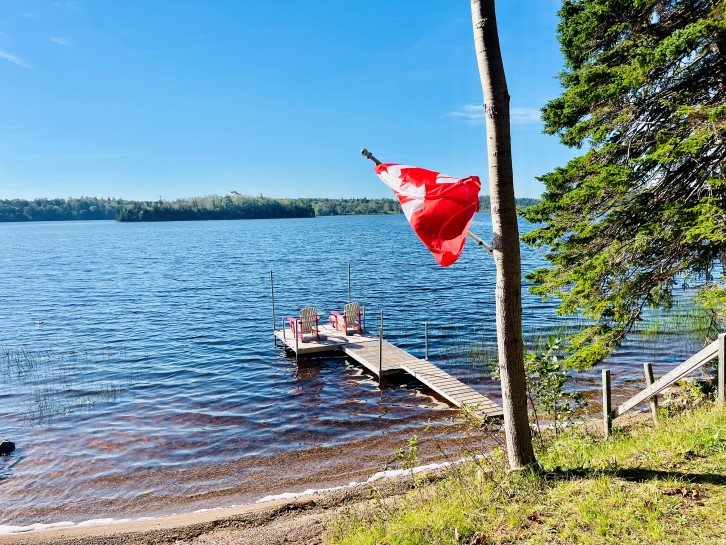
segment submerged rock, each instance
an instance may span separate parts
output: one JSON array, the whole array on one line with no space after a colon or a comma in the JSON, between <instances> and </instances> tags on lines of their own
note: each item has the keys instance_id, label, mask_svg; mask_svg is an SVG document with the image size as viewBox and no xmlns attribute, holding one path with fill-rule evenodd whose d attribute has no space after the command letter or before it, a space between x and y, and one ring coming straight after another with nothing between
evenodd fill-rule
<instances>
[{"instance_id":1,"label":"submerged rock","mask_svg":"<svg viewBox=\"0 0 726 545\"><path fill-rule=\"evenodd\" d=\"M0 441L0 455L7 455L14 451L15 449L15 443L11 441L7 440L2 440L4 441Z\"/></svg>"}]
</instances>

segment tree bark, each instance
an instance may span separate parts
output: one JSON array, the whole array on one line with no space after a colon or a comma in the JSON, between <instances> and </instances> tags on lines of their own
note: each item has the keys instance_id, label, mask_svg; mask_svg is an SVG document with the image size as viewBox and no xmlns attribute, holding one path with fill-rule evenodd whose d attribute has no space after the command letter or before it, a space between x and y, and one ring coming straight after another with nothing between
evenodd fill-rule
<instances>
[{"instance_id":1,"label":"tree bark","mask_svg":"<svg viewBox=\"0 0 726 545\"><path fill-rule=\"evenodd\" d=\"M499 360L507 451L511 469L518 469L536 464L528 418L522 328L520 246L514 190L511 147L509 97L498 37L494 0L471 0L475 47L483 92L486 123L494 257L496 268L496 318Z\"/></svg>"}]
</instances>

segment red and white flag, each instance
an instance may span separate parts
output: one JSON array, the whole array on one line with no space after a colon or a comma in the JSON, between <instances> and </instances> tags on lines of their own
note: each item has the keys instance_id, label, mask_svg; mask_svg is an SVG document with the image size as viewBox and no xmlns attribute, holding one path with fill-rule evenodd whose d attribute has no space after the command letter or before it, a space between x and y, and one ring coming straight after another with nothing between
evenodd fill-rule
<instances>
[{"instance_id":1,"label":"red and white flag","mask_svg":"<svg viewBox=\"0 0 726 545\"><path fill-rule=\"evenodd\" d=\"M421 168L395 164L380 164L375 167L375 171L385 184L391 187L396 195L409 222L417 235L432 253L437 262L443 266L449 266L457 260L463 249L469 228L475 213L480 209L478 196L481 186L479 178L475 176L459 179Z\"/></svg>"}]
</instances>

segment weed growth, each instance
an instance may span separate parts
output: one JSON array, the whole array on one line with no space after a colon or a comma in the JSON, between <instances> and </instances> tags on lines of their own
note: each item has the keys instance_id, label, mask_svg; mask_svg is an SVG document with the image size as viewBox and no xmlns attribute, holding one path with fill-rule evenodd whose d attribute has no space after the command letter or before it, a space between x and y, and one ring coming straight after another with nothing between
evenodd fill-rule
<instances>
[{"instance_id":1,"label":"weed growth","mask_svg":"<svg viewBox=\"0 0 726 545\"><path fill-rule=\"evenodd\" d=\"M406 447L398 448L396 452L396 458L401 464L404 469L411 469L419 465L418 453L419 451L418 438L416 434L413 434L409 439Z\"/></svg>"},{"instance_id":2,"label":"weed growth","mask_svg":"<svg viewBox=\"0 0 726 545\"><path fill-rule=\"evenodd\" d=\"M112 349L86 350L69 350L31 349L19 347L0 346L0 388L16 393L24 393L28 403L25 413L25 420L31 425L48 425L54 418L82 410L88 411L96 404L105 402L114 403L137 382L138 378L123 365L127 357L124 350ZM100 367L110 369L117 369L112 378L93 372Z\"/></svg>"},{"instance_id":3,"label":"weed growth","mask_svg":"<svg viewBox=\"0 0 726 545\"><path fill-rule=\"evenodd\" d=\"M726 410L706 404L692 412L681 412L667 416L662 425L652 428L642 424L620 431L607 441L581 427L570 428L556 437L538 454L542 471L507 471L506 457L501 448L486 456L470 456L465 463L452 466L449 477L435 485L419 487L402 498L389 501L382 510L375 504L359 508L334 522L329 528L328 543L337 545L468 544L541 543L624 544L710 544L726 542L726 530L722 524L726 485Z\"/></svg>"}]
</instances>

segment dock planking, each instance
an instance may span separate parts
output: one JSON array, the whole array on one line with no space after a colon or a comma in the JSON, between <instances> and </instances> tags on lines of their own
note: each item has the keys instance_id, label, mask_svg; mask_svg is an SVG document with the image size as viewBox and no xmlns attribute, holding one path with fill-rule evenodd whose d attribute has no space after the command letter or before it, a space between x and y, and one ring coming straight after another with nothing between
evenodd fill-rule
<instances>
[{"instance_id":1,"label":"dock planking","mask_svg":"<svg viewBox=\"0 0 726 545\"><path fill-rule=\"evenodd\" d=\"M475 391L470 387L450 376L446 372L426 360L419 360L412 363L402 365L402 369L413 376L422 383L426 385L453 404L458 407L465 405L477 408L489 416L498 416L502 415L502 409L491 400Z\"/></svg>"},{"instance_id":2,"label":"dock planking","mask_svg":"<svg viewBox=\"0 0 726 545\"><path fill-rule=\"evenodd\" d=\"M286 348L295 353L296 357L333 352L341 352L362 365L380 379L387 374L405 372L412 376L452 404L457 407L467 406L484 417L502 416L502 408L490 399L450 375L429 361L418 358L385 340L381 341L378 337L357 333L346 335L326 324L319 327L320 339L305 335L303 343L296 339L289 329L275 330L275 337L281 340Z\"/></svg>"}]
</instances>

